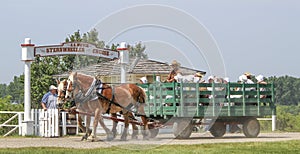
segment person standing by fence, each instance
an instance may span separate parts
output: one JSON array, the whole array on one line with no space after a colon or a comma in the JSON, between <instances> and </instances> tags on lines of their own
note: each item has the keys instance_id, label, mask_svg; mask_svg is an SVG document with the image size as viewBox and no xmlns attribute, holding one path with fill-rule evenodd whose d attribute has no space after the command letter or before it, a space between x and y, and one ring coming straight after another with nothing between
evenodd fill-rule
<instances>
[{"instance_id":1,"label":"person standing by fence","mask_svg":"<svg viewBox=\"0 0 300 154\"><path fill-rule=\"evenodd\" d=\"M57 87L56 87L53 85L52 84L49 88L49 92L44 95L41 102L41 105L44 110L51 109L57 109Z\"/></svg>"}]
</instances>

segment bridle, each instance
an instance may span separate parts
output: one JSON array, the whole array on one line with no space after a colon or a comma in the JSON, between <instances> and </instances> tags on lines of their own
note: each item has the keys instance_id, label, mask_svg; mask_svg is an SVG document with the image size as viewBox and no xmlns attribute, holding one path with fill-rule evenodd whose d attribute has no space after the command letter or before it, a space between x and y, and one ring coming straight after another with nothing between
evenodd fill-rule
<instances>
[{"instance_id":1,"label":"bridle","mask_svg":"<svg viewBox=\"0 0 300 154\"><path fill-rule=\"evenodd\" d=\"M61 85L58 86L58 95L57 95L59 102L58 100L58 104L61 108L62 106L61 105L65 104L66 98L65 100L66 90L67 87L65 85L65 80L64 82L60 82L59 84L63 84L63 86L61 90Z\"/></svg>"},{"instance_id":2,"label":"bridle","mask_svg":"<svg viewBox=\"0 0 300 154\"><path fill-rule=\"evenodd\" d=\"M67 80L68 85L67 83L66 93L67 92L71 93L70 96L71 94L70 98L67 98L67 94L65 97L67 99L75 99L76 96L74 96L74 91L77 87L79 92L83 92L85 90L80 86L80 82L77 77L78 76L74 76L73 74L73 81L70 81L70 79Z\"/></svg>"}]
</instances>

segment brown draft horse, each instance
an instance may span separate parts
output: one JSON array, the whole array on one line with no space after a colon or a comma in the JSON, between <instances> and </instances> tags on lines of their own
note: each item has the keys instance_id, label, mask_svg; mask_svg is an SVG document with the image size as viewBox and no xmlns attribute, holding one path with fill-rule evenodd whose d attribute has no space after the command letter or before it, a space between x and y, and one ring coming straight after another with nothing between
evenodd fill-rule
<instances>
[{"instance_id":1,"label":"brown draft horse","mask_svg":"<svg viewBox=\"0 0 300 154\"><path fill-rule=\"evenodd\" d=\"M64 104L66 103L66 99L65 96L66 98L67 84L68 86L67 80L63 79L65 80L59 81L61 80L57 80L58 95L57 102L59 105ZM87 135L83 136L82 140L87 139L88 136L90 135L91 131L88 127L86 127L82 124L83 120L82 121L83 117L83 115L79 114L77 121L77 124L80 129ZM71 108L70 107L70 111L76 110L76 106ZM89 120L90 120L90 116L86 119Z\"/></svg>"},{"instance_id":2,"label":"brown draft horse","mask_svg":"<svg viewBox=\"0 0 300 154\"><path fill-rule=\"evenodd\" d=\"M94 113L95 119L93 125L92 142L96 137L96 128L99 122L102 127L106 131L108 140L112 140L115 135L105 126L102 118L102 114L108 111L115 116L118 112L122 111L124 118L125 122L125 127L122 135L120 140L126 140L130 117L132 114L127 107L134 106L139 114L142 115L141 118L144 125L142 133L145 140L148 136L148 130L147 119L145 116L144 108L146 96L144 90L134 84L122 84L113 88L108 85L104 83L101 83L101 96L96 101L80 102L76 102L77 109L81 112ZM86 93L94 81L94 77L75 72L70 75L67 81L67 85L66 98L74 98L76 94L81 93ZM90 122L90 118L88 115L87 118L86 124L88 127ZM115 133L117 124L118 123L114 122L113 131ZM86 129L86 136L88 136L88 130ZM137 130L136 133L133 133L133 136L137 135Z\"/></svg>"},{"instance_id":3,"label":"brown draft horse","mask_svg":"<svg viewBox=\"0 0 300 154\"><path fill-rule=\"evenodd\" d=\"M61 81L57 80L58 94L58 104L64 104L67 99L64 97L66 97L67 85L68 85L67 80L65 80L65 79ZM84 115L83 114L79 114L77 121L78 128L79 127L85 134L82 138L82 140L87 140L91 133L91 130L87 127L86 127L82 124L83 120L82 121ZM117 114L115 112L119 111L120 107L115 106L117 105L111 105L112 110L111 108L110 112L112 117L117 118ZM132 123L133 130L132 139L137 139L138 131L138 126L137 128L136 124ZM118 122L114 121L113 122L112 132L115 139L117 132L116 128ZM84 102L89 102L98 101L97 99L88 99ZM90 123L91 117L89 114L86 114L87 118L89 124ZM130 118L134 118L133 114L130 111L129 114ZM71 108L70 107L70 111L76 110L76 106Z\"/></svg>"}]
</instances>

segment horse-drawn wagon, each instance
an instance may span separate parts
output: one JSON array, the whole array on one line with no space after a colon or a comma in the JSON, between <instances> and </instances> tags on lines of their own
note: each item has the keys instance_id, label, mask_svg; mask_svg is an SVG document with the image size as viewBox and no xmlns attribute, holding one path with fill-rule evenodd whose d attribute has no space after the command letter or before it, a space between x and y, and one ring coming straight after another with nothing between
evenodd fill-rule
<instances>
[{"instance_id":1,"label":"horse-drawn wagon","mask_svg":"<svg viewBox=\"0 0 300 154\"><path fill-rule=\"evenodd\" d=\"M226 125L242 125L243 134L247 137L257 137L260 131L260 124L256 118L270 116L276 112L276 108L274 102L274 89L273 84L253 84L229 83L225 84L219 83L161 83L157 82L155 83L138 85L144 89L147 95L147 98L145 110L147 117L157 120L163 125L173 125L173 132L176 138L189 138L193 130L193 125L205 125L214 137L222 137L226 131ZM159 127L152 130L150 128L153 137L157 134Z\"/></svg>"},{"instance_id":2,"label":"horse-drawn wagon","mask_svg":"<svg viewBox=\"0 0 300 154\"><path fill-rule=\"evenodd\" d=\"M274 100L274 89L273 84L256 84L234 83L164 83L158 82L143 84L125 84L108 86L108 84L95 79L91 76L87 76L82 74L73 73L69 78L60 84L59 97L65 91L67 92L66 96L75 97L76 105L80 115L94 116L98 118L94 123L93 131L97 126L98 120L107 133L109 140L113 139L116 133L113 128L113 134L106 127L101 119L103 118L110 119L116 122L124 122L126 127L123 132L121 139L126 140L128 124L131 123L136 131L137 129L136 125L142 125L144 131L142 131L144 137L149 137L149 134L145 132L150 130L150 137L155 137L159 133L159 129L169 125L173 125L173 133L176 138L189 138L195 125L204 125L214 137L222 137L226 132L226 125L233 126L242 125L242 130L246 137L257 137L260 131L260 124L256 118L274 115L276 111ZM97 99L89 99L90 95L95 89L99 89ZM118 118L116 114L120 112L124 115L124 119ZM111 113L112 117L101 116L102 113ZM141 122L135 119L134 115L138 115L142 118ZM85 139L90 133L88 130L83 128L86 132ZM93 137L97 135L94 132ZM133 136L138 135L135 132Z\"/></svg>"}]
</instances>

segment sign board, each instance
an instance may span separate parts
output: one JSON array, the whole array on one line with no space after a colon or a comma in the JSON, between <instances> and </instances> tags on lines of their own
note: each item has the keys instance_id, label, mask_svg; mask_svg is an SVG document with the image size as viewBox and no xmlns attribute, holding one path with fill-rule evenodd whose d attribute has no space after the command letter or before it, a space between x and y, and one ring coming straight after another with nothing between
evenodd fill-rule
<instances>
[{"instance_id":1,"label":"sign board","mask_svg":"<svg viewBox=\"0 0 300 154\"><path fill-rule=\"evenodd\" d=\"M101 57L111 59L118 59L119 57L119 53L120 52L107 49L105 49L97 48L95 45L87 43L77 42L71 42L67 43L63 43L60 45L43 46L39 46L35 47L34 52L34 56L39 56L44 57L48 56L67 55L84 55Z\"/></svg>"}]
</instances>

